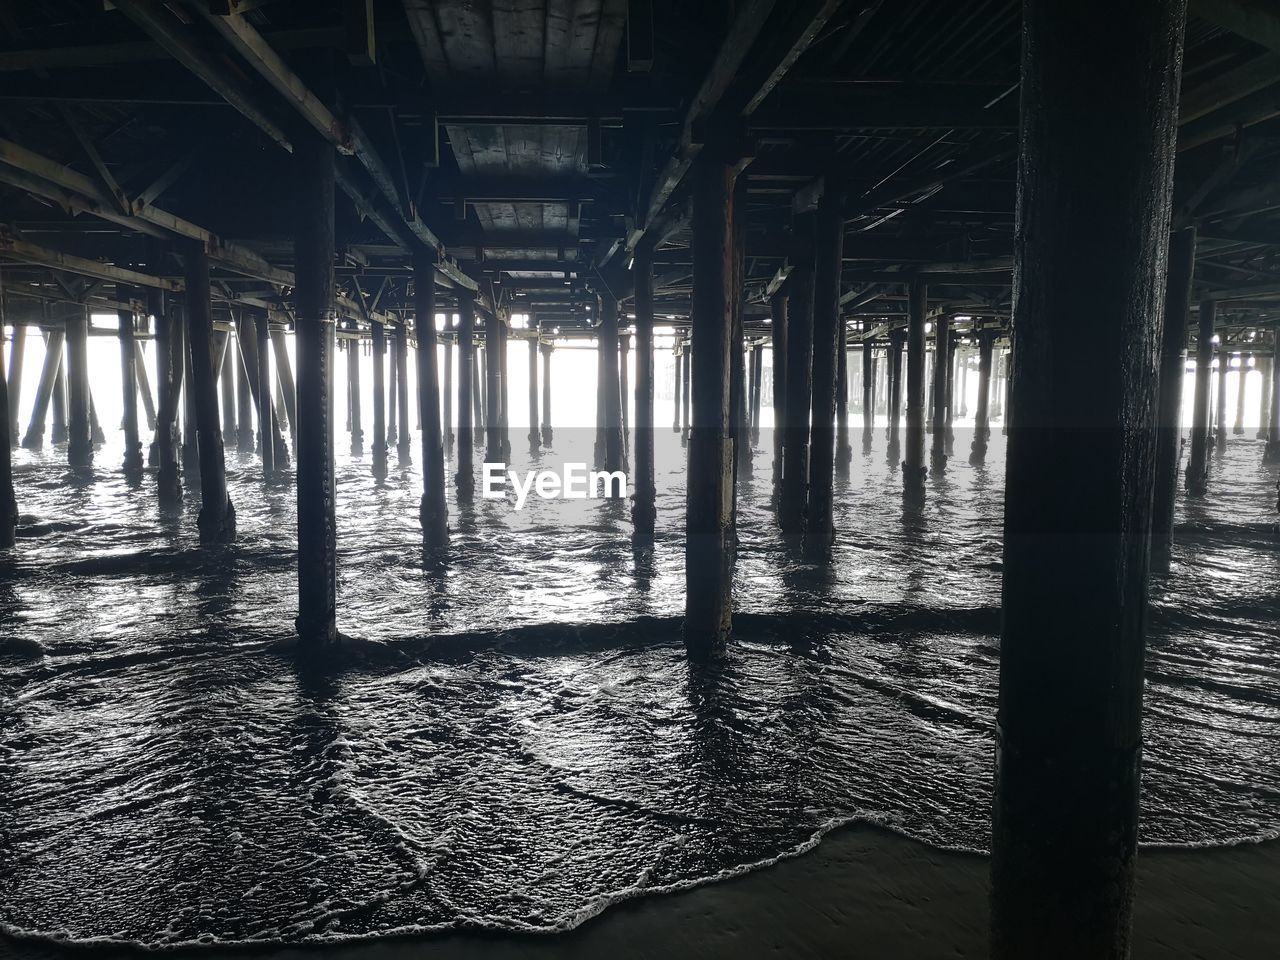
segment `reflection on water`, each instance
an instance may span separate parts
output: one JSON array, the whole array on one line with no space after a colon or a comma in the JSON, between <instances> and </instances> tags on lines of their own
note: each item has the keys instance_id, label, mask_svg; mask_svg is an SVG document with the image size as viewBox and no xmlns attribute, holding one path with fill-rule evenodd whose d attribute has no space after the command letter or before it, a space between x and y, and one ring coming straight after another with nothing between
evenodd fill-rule
<instances>
[{"instance_id":1,"label":"reflection on water","mask_svg":"<svg viewBox=\"0 0 1280 960\"><path fill-rule=\"evenodd\" d=\"M194 539L195 500L180 522L158 518L150 485L132 491L117 473L118 450L100 450L96 483L69 487L60 452L14 454L26 536L0 569L0 920L9 931L160 943L344 936L448 926L542 929L571 926L625 896L705 881L804 848L829 825L865 817L942 847L981 848L987 844L997 648L1003 446L997 435L987 467L974 470L958 455L918 516L903 520L898 474L886 465L882 437L837 486L839 540L830 571L806 566L787 554L770 520L768 435L740 495L736 639L725 664L691 674L678 638L683 584L683 460L678 437L659 430L659 544L652 559L632 556L625 504L531 499L523 512L483 499L467 510L450 501L453 553L443 570L423 565L418 518L419 475L411 469L376 487L366 459L339 463L340 627L376 642L338 669L298 661L289 649L295 590L293 488L263 488L252 459L229 463L241 539L227 550L201 550ZM1235 440L1217 463L1209 500L1183 506L1171 570L1154 581L1142 829L1146 842L1219 844L1273 835L1280 824L1280 710L1273 474L1261 466L1259 444ZM590 433L562 430L550 465L590 458Z\"/></svg>"}]
</instances>

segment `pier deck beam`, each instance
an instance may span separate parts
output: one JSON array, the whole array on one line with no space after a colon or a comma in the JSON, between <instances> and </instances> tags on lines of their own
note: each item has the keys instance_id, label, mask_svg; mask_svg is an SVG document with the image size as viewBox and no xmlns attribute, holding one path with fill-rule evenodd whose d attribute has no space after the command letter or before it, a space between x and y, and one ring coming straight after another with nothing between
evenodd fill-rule
<instances>
[{"instance_id":1,"label":"pier deck beam","mask_svg":"<svg viewBox=\"0 0 1280 960\"><path fill-rule=\"evenodd\" d=\"M294 241L296 292L297 401L292 423L296 432L296 483L298 539L298 615L295 623L300 642L313 648L336 642L336 531L333 441L333 394L331 378L335 330L334 292L335 210L335 148L317 135L300 137L295 146L295 162L298 168Z\"/></svg>"},{"instance_id":2,"label":"pier deck beam","mask_svg":"<svg viewBox=\"0 0 1280 960\"><path fill-rule=\"evenodd\" d=\"M1012 330L1016 338L1009 405L1017 410L1008 443L991 905L993 960L1123 958L1129 954L1137 834L1149 534L1154 476L1157 377L1186 0L1027 0L1023 5L1023 44ZM1088 309L1080 310L1080 277L1089 277Z\"/></svg>"},{"instance_id":3,"label":"pier deck beam","mask_svg":"<svg viewBox=\"0 0 1280 960\"><path fill-rule=\"evenodd\" d=\"M440 414L440 391L436 345L437 341L435 325L436 304L435 291L435 269L438 255L433 251L418 251L413 257L415 322L417 349L418 408L421 431L423 490L420 505L420 521L423 529L424 547L430 550L438 550L447 546L449 539L448 514L446 499L443 444ZM407 410L401 420L407 423Z\"/></svg>"},{"instance_id":4,"label":"pier deck beam","mask_svg":"<svg viewBox=\"0 0 1280 960\"><path fill-rule=\"evenodd\" d=\"M1207 489L1207 458L1210 435L1209 417L1210 413L1210 390L1212 378L1211 368L1213 351L1213 339L1216 314L1216 302L1209 300L1201 300L1199 307L1196 364L1193 403L1193 418L1190 440L1190 452L1185 478L1187 494L1196 496L1203 495Z\"/></svg>"},{"instance_id":5,"label":"pier deck beam","mask_svg":"<svg viewBox=\"0 0 1280 960\"><path fill-rule=\"evenodd\" d=\"M904 503L911 507L917 506L923 501L927 471L925 460L926 429L925 424L925 319L927 308L927 286L921 281L912 281L908 287L908 324L905 433L905 450L902 464Z\"/></svg>"},{"instance_id":6,"label":"pier deck beam","mask_svg":"<svg viewBox=\"0 0 1280 960\"><path fill-rule=\"evenodd\" d=\"M810 410L812 399L812 364L814 339L815 255L815 213L805 211L794 218L793 241L793 269L787 280L789 299L786 363L786 389L785 420L782 426L784 466L778 508L778 521L783 534L799 536L803 531L806 509L809 468Z\"/></svg>"},{"instance_id":7,"label":"pier deck beam","mask_svg":"<svg viewBox=\"0 0 1280 960\"><path fill-rule=\"evenodd\" d=\"M642 243L636 250L633 265L635 311L636 315L635 460L634 498L632 507L633 545L637 550L646 550L654 545L656 506L654 455L653 298L652 246Z\"/></svg>"},{"instance_id":8,"label":"pier deck beam","mask_svg":"<svg viewBox=\"0 0 1280 960\"><path fill-rule=\"evenodd\" d=\"M1160 375L1156 435L1156 470L1153 497L1152 526L1153 544L1167 547L1172 533L1180 454L1181 414L1186 357L1191 289L1196 247L1196 227L1188 226L1176 231L1170 239L1160 359Z\"/></svg>"},{"instance_id":9,"label":"pier deck beam","mask_svg":"<svg viewBox=\"0 0 1280 960\"><path fill-rule=\"evenodd\" d=\"M805 551L811 558L822 559L828 557L835 535L833 517L833 486L835 463L835 422L837 415L837 366L844 347L839 304L844 225L841 209L841 193L828 183L827 191L819 202L815 227L815 273L813 303L812 388L812 421L810 429L808 491L805 520Z\"/></svg>"},{"instance_id":10,"label":"pier deck beam","mask_svg":"<svg viewBox=\"0 0 1280 960\"><path fill-rule=\"evenodd\" d=\"M730 354L733 330L735 242L734 165L705 148L695 167L693 179L693 313L692 388L695 396L688 448L685 623L683 637L691 659L708 659L722 650L731 630L733 541L732 506L733 453L730 435Z\"/></svg>"},{"instance_id":11,"label":"pier deck beam","mask_svg":"<svg viewBox=\"0 0 1280 960\"><path fill-rule=\"evenodd\" d=\"M228 543L236 538L236 514L227 491L223 440L219 420L217 385L213 352L213 328L208 259L202 242L188 244L183 257L185 272L185 312L190 378L187 388L194 401L201 491L201 508L198 515L197 525L201 543Z\"/></svg>"}]
</instances>

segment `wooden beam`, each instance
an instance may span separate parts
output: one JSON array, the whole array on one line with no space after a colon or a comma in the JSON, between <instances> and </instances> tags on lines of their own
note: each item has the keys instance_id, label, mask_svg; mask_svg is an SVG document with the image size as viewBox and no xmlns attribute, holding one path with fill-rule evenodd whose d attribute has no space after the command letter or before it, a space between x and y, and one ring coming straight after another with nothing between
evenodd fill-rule
<instances>
[{"instance_id":1,"label":"wooden beam","mask_svg":"<svg viewBox=\"0 0 1280 960\"><path fill-rule=\"evenodd\" d=\"M174 279L154 276L111 264L72 255L31 243L17 236L10 227L0 225L0 255L11 259L64 271L81 276L123 284L149 287L173 291L182 290L182 283Z\"/></svg>"}]
</instances>

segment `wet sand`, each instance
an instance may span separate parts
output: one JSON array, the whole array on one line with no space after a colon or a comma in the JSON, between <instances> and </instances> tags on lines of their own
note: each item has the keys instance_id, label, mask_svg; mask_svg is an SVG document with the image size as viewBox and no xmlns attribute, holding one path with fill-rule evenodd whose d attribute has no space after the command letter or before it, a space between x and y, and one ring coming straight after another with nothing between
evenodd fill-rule
<instances>
[{"instance_id":1,"label":"wet sand","mask_svg":"<svg viewBox=\"0 0 1280 960\"><path fill-rule=\"evenodd\" d=\"M435 960L504 960L528 957L623 960L701 958L984 958L987 950L987 858L943 852L883 831L863 827L837 831L811 853L735 879L678 894L649 897L618 905L566 935L525 937L467 934L398 938L316 946L215 948L180 953L205 958L261 958L265 960L405 960L427 956ZM1280 846L1280 842L1205 850L1145 850L1141 856L1133 957L1137 960L1172 958L1271 960L1280 948ZM20 960L137 957L143 952L103 947L83 948L0 940L0 955L8 948Z\"/></svg>"}]
</instances>

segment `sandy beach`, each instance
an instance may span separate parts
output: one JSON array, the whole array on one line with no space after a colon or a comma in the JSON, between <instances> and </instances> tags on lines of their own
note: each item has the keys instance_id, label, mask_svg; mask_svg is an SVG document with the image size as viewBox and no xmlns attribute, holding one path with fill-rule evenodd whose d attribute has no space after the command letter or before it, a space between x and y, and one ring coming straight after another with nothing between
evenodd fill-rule
<instances>
[{"instance_id":1,"label":"sandy beach","mask_svg":"<svg viewBox=\"0 0 1280 960\"><path fill-rule=\"evenodd\" d=\"M987 858L945 853L883 831L853 827L832 834L813 852L739 878L680 894L645 898L619 905L568 934L557 936L488 936L472 934L396 938L324 946L216 948L181 952L191 956L301 960L322 955L326 960L401 960L425 956L438 960L500 960L529 957L620 960L746 957L825 958L983 958L987 948ZM1202 960L1270 960L1280 947L1280 842L1209 850L1146 850L1141 857L1133 955L1136 959L1191 958ZM146 953L121 948L60 946L13 940L0 942L19 960L60 960L71 957L138 957Z\"/></svg>"}]
</instances>

